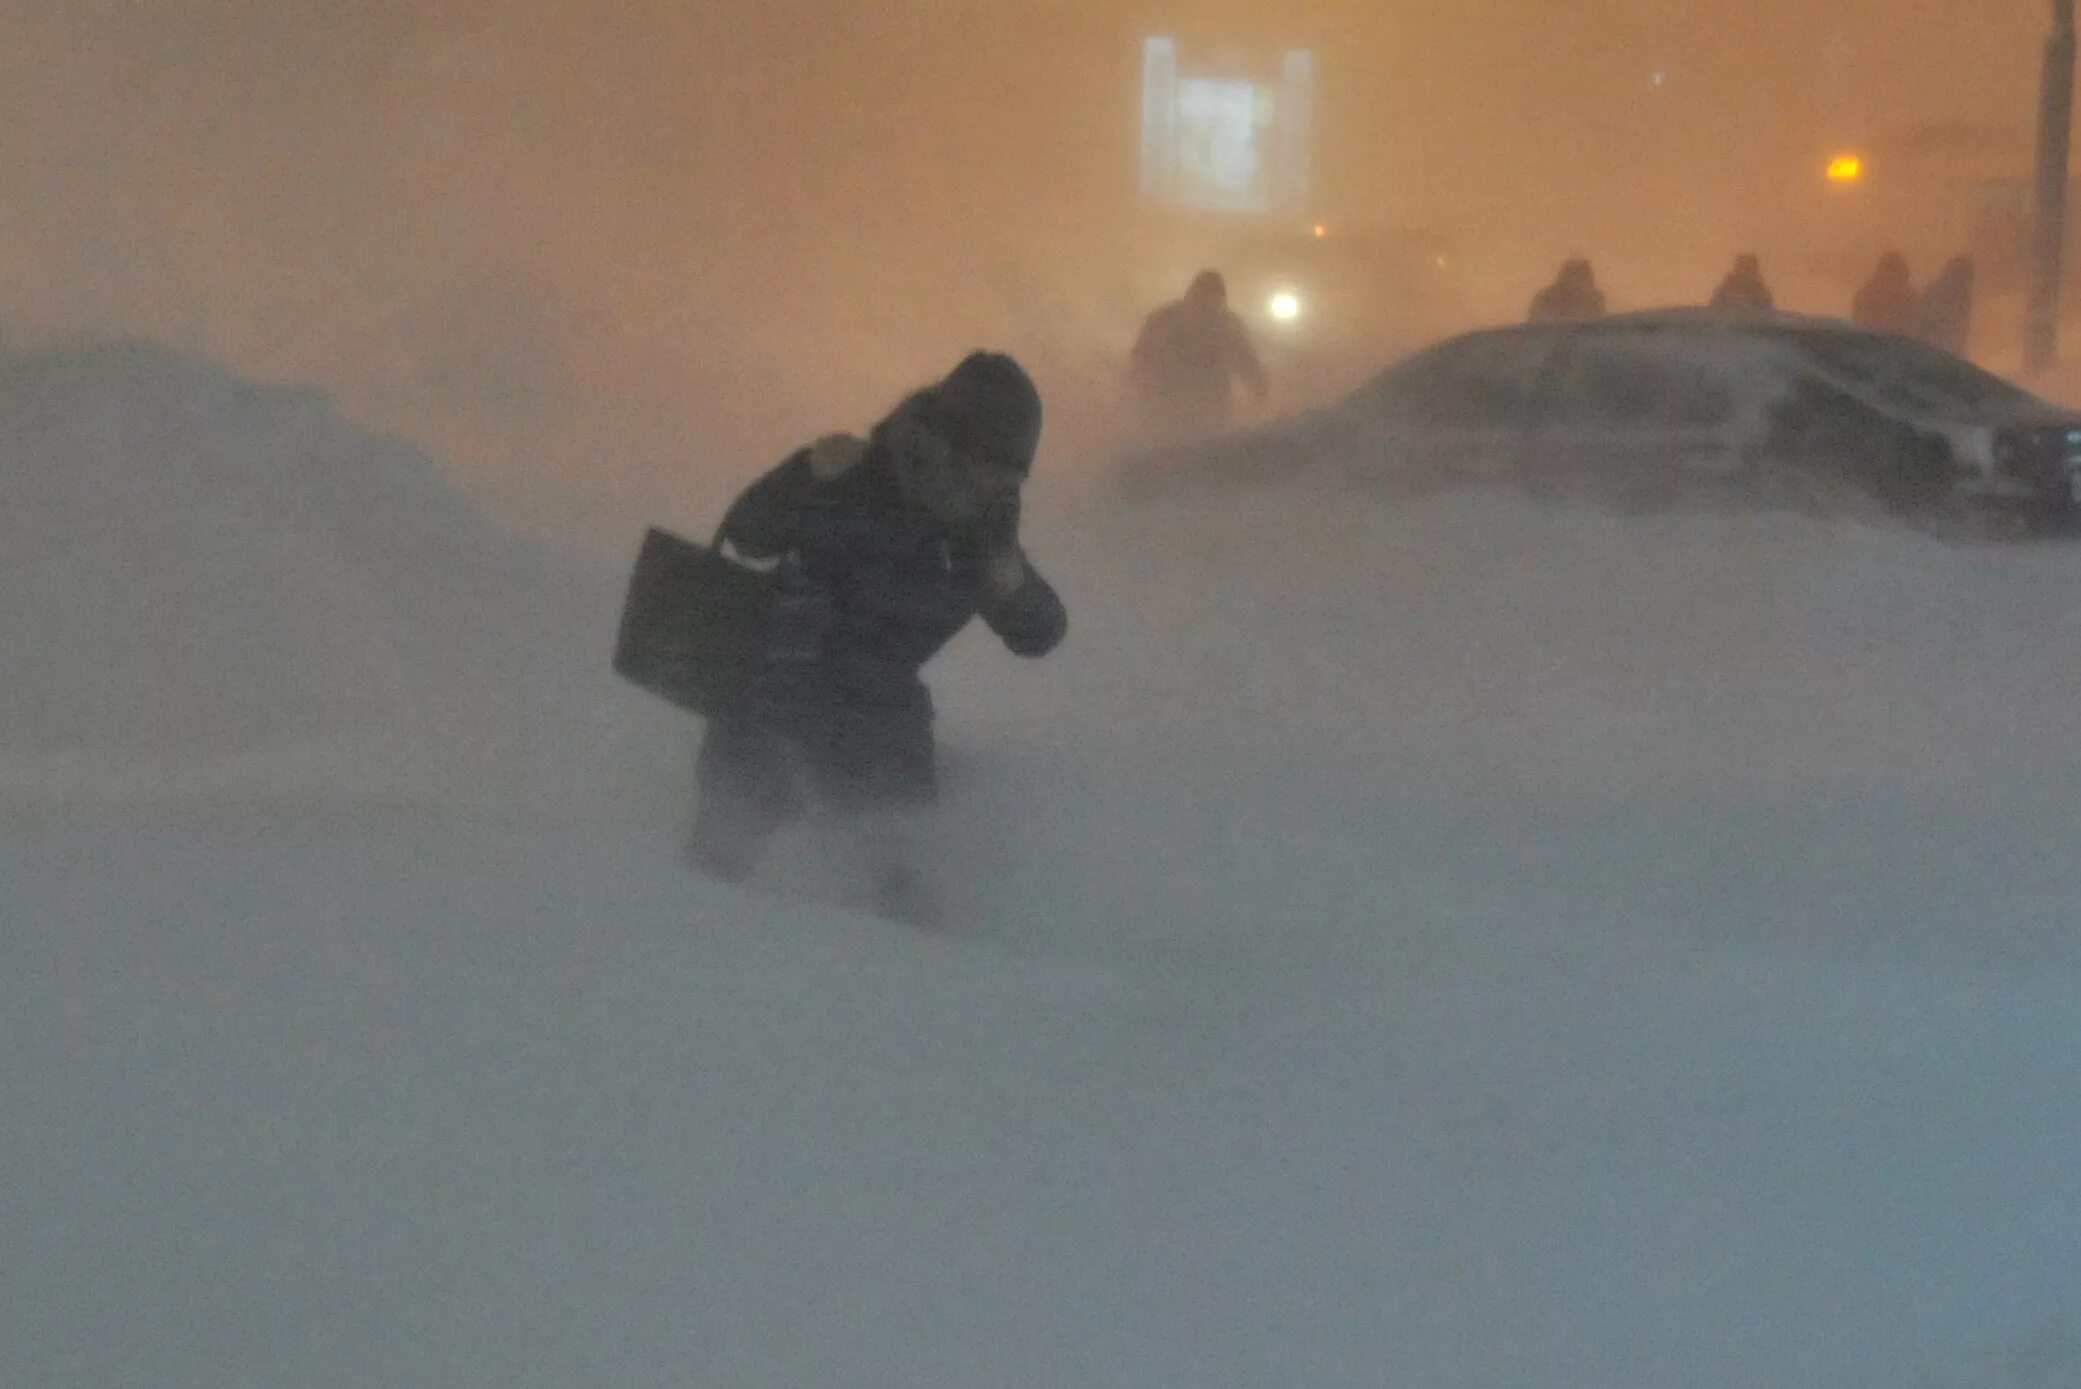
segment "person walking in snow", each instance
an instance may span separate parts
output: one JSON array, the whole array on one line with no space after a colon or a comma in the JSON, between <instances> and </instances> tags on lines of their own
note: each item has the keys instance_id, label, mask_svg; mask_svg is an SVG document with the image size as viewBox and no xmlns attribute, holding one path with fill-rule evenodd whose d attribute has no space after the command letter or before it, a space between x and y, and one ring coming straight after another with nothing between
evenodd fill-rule
<instances>
[{"instance_id":1,"label":"person walking in snow","mask_svg":"<svg viewBox=\"0 0 2081 1389\"><path fill-rule=\"evenodd\" d=\"M1882 256L1869 279L1859 288L1853 299L1851 320L1855 326L1874 332L1900 334L1910 330L1917 306L1917 296L1906 259L1898 251L1888 251Z\"/></svg>"},{"instance_id":2,"label":"person walking in snow","mask_svg":"<svg viewBox=\"0 0 2081 1389\"><path fill-rule=\"evenodd\" d=\"M1763 278L1758 257L1752 254L1738 256L1728 275L1717 288L1710 301L1711 308L1717 311L1736 312L1760 312L1774 309L1774 298Z\"/></svg>"},{"instance_id":3,"label":"person walking in snow","mask_svg":"<svg viewBox=\"0 0 2081 1389\"><path fill-rule=\"evenodd\" d=\"M1234 420L1233 380L1240 377L1260 403L1268 396L1269 382L1245 324L1228 306L1226 283L1218 271L1206 270L1195 276L1184 297L1153 311L1145 321L1130 356L1129 380L1145 408L1163 417L1164 422L1215 432L1228 428Z\"/></svg>"},{"instance_id":4,"label":"person walking in snow","mask_svg":"<svg viewBox=\"0 0 2081 1389\"><path fill-rule=\"evenodd\" d=\"M751 485L729 508L718 532L718 547L746 561L775 565L776 599L749 713L711 720L698 755L699 799L689 856L698 867L728 881L751 875L770 836L813 798L845 814L878 859L877 906L887 914L915 918L935 911L899 841L904 812L932 802L937 791L932 699L919 670L978 615L1015 655L1040 658L1066 635L1066 611L1057 593L1029 562L1019 543L1021 489L1034 460L1042 423L1042 400L1027 374L1011 357L979 351L964 358L946 378L907 397L865 437L831 435L801 449Z\"/></svg>"},{"instance_id":5,"label":"person walking in snow","mask_svg":"<svg viewBox=\"0 0 2081 1389\"><path fill-rule=\"evenodd\" d=\"M1554 281L1541 290L1532 300L1527 316L1528 322L1576 321L1600 318L1606 313L1605 296L1597 285L1593 269L1589 260L1577 258L1564 262Z\"/></svg>"},{"instance_id":6,"label":"person walking in snow","mask_svg":"<svg viewBox=\"0 0 2081 1389\"><path fill-rule=\"evenodd\" d=\"M1911 329L1914 336L1945 351L1961 356L1966 354L1970 340L1973 310L1974 264L1969 257L1957 256L1948 262L1924 291L1914 313Z\"/></svg>"}]
</instances>

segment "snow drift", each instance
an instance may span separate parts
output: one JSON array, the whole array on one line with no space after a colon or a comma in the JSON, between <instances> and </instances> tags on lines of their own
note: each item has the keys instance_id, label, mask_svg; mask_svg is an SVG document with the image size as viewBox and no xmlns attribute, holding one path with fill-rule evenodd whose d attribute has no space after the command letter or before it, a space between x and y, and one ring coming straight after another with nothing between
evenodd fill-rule
<instances>
[{"instance_id":1,"label":"snow drift","mask_svg":"<svg viewBox=\"0 0 2081 1389\"><path fill-rule=\"evenodd\" d=\"M0 782L44 795L105 797L245 788L291 772L308 791L344 784L360 791L499 788L590 723L582 698L562 698L552 720L545 686L579 657L567 645L605 599L569 566L487 524L411 445L356 430L315 389L253 385L201 360L138 341L43 350L0 349L0 473L8 479L0 520L0 642L9 653L10 676L0 687Z\"/></svg>"},{"instance_id":2,"label":"snow drift","mask_svg":"<svg viewBox=\"0 0 2081 1389\"><path fill-rule=\"evenodd\" d=\"M145 348L11 360L8 645L62 663L9 688L9 749L92 748L210 768L210 800L54 772L67 796L9 781L0 956L5 1260L0 1379L31 1385L1095 1385L1892 1386L2046 1389L2081 1370L2077 976L2077 551L1967 548L1795 516L1627 518L1471 493L1400 506L1332 482L1103 508L1040 497L1028 544L1072 606L1070 644L1036 667L965 636L936 671L949 762L942 834L928 847L957 927L942 937L688 879L671 854L692 725L604 676L615 573L555 562L477 522L411 449L347 432L313 396L257 390ZM364 788L314 784L292 741L352 728L412 775ZM427 736L493 729L498 779L416 751Z\"/></svg>"}]
</instances>

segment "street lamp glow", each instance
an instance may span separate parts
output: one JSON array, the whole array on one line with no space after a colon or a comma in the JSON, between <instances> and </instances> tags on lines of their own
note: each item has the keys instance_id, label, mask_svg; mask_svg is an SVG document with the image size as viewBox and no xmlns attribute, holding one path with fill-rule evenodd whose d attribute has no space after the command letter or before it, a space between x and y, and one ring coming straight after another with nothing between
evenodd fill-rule
<instances>
[{"instance_id":1,"label":"street lamp glow","mask_svg":"<svg viewBox=\"0 0 2081 1389\"><path fill-rule=\"evenodd\" d=\"M1840 185L1854 184L1861 181L1864 173L1863 163L1860 156L1853 154L1843 154L1833 157L1827 166L1826 175L1829 182Z\"/></svg>"},{"instance_id":2,"label":"street lamp glow","mask_svg":"<svg viewBox=\"0 0 2081 1389\"><path fill-rule=\"evenodd\" d=\"M1301 307L1298 296L1290 291L1283 291L1272 295L1268 307L1272 318L1283 323L1291 323L1300 317Z\"/></svg>"}]
</instances>

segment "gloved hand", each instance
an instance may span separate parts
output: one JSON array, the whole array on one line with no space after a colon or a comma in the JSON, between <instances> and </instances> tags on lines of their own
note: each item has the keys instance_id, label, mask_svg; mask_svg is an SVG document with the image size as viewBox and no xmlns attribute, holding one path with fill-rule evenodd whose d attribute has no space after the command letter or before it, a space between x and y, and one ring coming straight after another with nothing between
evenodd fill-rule
<instances>
[{"instance_id":1,"label":"gloved hand","mask_svg":"<svg viewBox=\"0 0 2081 1389\"><path fill-rule=\"evenodd\" d=\"M984 566L980 607L982 617L1014 655L1031 658L1044 656L1060 643L1066 633L1066 609L1052 586L1033 569L1015 544L993 556Z\"/></svg>"}]
</instances>

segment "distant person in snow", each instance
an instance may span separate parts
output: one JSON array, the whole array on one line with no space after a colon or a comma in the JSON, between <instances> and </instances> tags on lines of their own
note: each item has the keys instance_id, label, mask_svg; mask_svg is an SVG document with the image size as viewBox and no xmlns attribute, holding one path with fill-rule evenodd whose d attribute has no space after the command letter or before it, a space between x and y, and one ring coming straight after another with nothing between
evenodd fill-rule
<instances>
[{"instance_id":1,"label":"distant person in snow","mask_svg":"<svg viewBox=\"0 0 2081 1389\"><path fill-rule=\"evenodd\" d=\"M1975 268L1972 259L1958 255L1947 262L1937 276L1925 289L1916 307L1912 324L1912 334L1935 347L1960 356L1966 355L1971 333Z\"/></svg>"},{"instance_id":2,"label":"distant person in snow","mask_svg":"<svg viewBox=\"0 0 2081 1389\"><path fill-rule=\"evenodd\" d=\"M1205 270L1195 277L1183 298L1153 311L1142 326L1130 359L1130 382L1144 406L1168 423L1214 430L1229 428L1234 418L1233 381L1240 377L1260 403L1268 395L1269 383L1244 322L1228 307L1225 281L1217 271Z\"/></svg>"},{"instance_id":3,"label":"distant person in snow","mask_svg":"<svg viewBox=\"0 0 2081 1389\"><path fill-rule=\"evenodd\" d=\"M1855 325L1870 331L1886 333L1906 333L1911 329L1918 301L1906 259L1898 251L1887 251L1880 259L1871 276L1857 291L1853 300L1851 318Z\"/></svg>"},{"instance_id":4,"label":"distant person in snow","mask_svg":"<svg viewBox=\"0 0 2081 1389\"><path fill-rule=\"evenodd\" d=\"M1570 259L1562 265L1554 281L1541 290L1532 300L1527 317L1532 322L1589 320L1603 317L1606 311L1605 297L1596 283L1593 269L1588 259Z\"/></svg>"},{"instance_id":5,"label":"distant person in snow","mask_svg":"<svg viewBox=\"0 0 2081 1389\"><path fill-rule=\"evenodd\" d=\"M1775 308L1774 298L1763 278L1758 257L1752 254L1745 254L1737 257L1731 270L1712 296L1710 305L1714 310L1733 312L1769 311Z\"/></svg>"},{"instance_id":6,"label":"distant person in snow","mask_svg":"<svg viewBox=\"0 0 2081 1389\"><path fill-rule=\"evenodd\" d=\"M1016 655L1039 658L1066 634L1066 612L1056 592L1028 561L1019 543L1021 489L1034 459L1042 423L1042 401L1026 372L1009 356L980 352L969 355L945 379L906 398L864 438L835 434L802 448L750 486L726 512L716 543L749 562L776 564L778 591L751 716L711 720L697 760L700 795L690 852L694 864L725 881L748 877L773 831L804 809L808 795L844 813L878 859L877 905L890 915L916 918L936 911L900 844L902 811L931 802L937 793L932 701L919 669L978 615Z\"/></svg>"}]
</instances>

